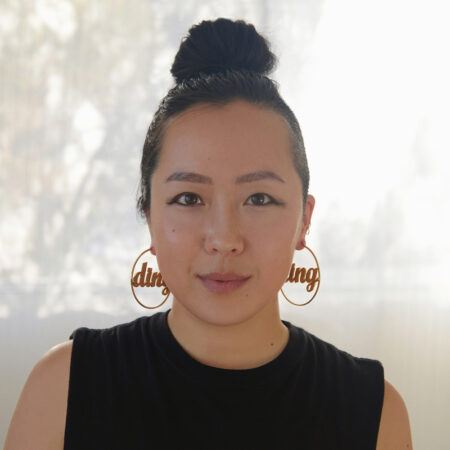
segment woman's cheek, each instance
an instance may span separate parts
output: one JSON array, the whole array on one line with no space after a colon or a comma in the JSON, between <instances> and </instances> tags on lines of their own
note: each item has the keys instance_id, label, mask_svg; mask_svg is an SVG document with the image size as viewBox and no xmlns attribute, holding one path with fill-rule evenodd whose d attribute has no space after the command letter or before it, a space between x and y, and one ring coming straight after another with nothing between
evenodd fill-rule
<instances>
[{"instance_id":1,"label":"woman's cheek","mask_svg":"<svg viewBox=\"0 0 450 450\"><path fill-rule=\"evenodd\" d=\"M193 239L195 229L198 233L199 228L197 223L187 217L182 217L178 214L168 214L161 222L161 230L164 240L170 245L177 245L181 242L186 242Z\"/></svg>"}]
</instances>

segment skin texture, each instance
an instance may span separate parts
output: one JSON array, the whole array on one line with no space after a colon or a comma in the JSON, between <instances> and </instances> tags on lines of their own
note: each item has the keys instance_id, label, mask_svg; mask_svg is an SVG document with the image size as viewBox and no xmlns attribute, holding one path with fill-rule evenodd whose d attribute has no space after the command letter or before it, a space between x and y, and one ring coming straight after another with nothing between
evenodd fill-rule
<instances>
[{"instance_id":1,"label":"skin texture","mask_svg":"<svg viewBox=\"0 0 450 450\"><path fill-rule=\"evenodd\" d=\"M66 341L50 349L37 363L32 370L23 388L11 421L5 443L4 450L63 450L70 369L70 361L73 341Z\"/></svg>"},{"instance_id":2,"label":"skin texture","mask_svg":"<svg viewBox=\"0 0 450 450\"><path fill-rule=\"evenodd\" d=\"M275 358L284 348L288 339L287 329L280 320L277 294L287 276L294 251L303 249L315 202L311 195L303 208L301 183L292 165L288 128L282 118L274 112L239 101L223 107L198 106L173 119L165 133L160 163L152 180L151 211L147 218L152 241L152 251L157 256L160 270L175 298L169 318L169 326L176 339L198 361L217 367L240 369L257 367ZM66 341L50 349L37 363L27 379L13 415L3 450L63 450L72 341ZM395 450L412 449L411 434L406 406L401 396L389 382L385 380L385 393L376 450ZM197 278L197 273L230 271L251 276L250 280L238 290L228 294L214 294L207 290ZM192 171L211 177L212 185L182 181L165 183L166 178L176 171ZM234 177L259 170L271 170L283 179L284 183L268 180L237 184ZM190 192L196 195L180 197L177 202L196 206L168 205L177 194ZM259 202L266 203L270 200L259 193L268 194L283 205L256 206Z\"/></svg>"},{"instance_id":3,"label":"skin texture","mask_svg":"<svg viewBox=\"0 0 450 450\"><path fill-rule=\"evenodd\" d=\"M411 432L408 414L404 400L392 384L385 380L385 391L382 411L378 436L376 450L409 450L413 448Z\"/></svg>"}]
</instances>

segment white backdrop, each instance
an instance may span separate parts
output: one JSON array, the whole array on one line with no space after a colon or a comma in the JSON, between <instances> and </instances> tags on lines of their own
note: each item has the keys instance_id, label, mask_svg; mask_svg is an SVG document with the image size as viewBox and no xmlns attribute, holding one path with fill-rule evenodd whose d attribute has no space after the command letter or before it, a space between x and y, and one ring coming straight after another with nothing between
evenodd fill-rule
<instances>
[{"instance_id":1,"label":"white backdrop","mask_svg":"<svg viewBox=\"0 0 450 450\"><path fill-rule=\"evenodd\" d=\"M447 450L450 439L450 321L449 290L450 210L448 168L450 101L449 30L444 1L368 0L184 1L39 0L32 2L2 1L0 8L0 290L0 445L4 437L19 394L33 365L51 347L65 340L77 326L106 327L147 314L132 298L129 285L130 270L135 258L149 243L148 229L134 212L141 150L148 125L161 97L172 84L169 69L181 39L193 23L218 17L241 18L253 23L271 42L280 62L273 76L281 85L281 93L297 115L303 131L311 172L311 193L317 198L308 243L319 259L322 276L320 292L311 305L297 309L280 297L282 317L355 355L382 360L386 378L394 384L404 398L409 411L415 450Z\"/></svg>"}]
</instances>

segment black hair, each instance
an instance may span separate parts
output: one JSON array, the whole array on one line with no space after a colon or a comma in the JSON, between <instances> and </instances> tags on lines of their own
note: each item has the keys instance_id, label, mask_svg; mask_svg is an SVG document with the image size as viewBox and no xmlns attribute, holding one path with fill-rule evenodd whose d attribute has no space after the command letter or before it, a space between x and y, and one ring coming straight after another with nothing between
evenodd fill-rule
<instances>
[{"instance_id":1,"label":"black hair","mask_svg":"<svg viewBox=\"0 0 450 450\"><path fill-rule=\"evenodd\" d=\"M170 70L177 83L162 100L149 127L144 144L141 165L140 196L137 201L137 207L142 217L150 211L151 177L158 164L163 134L167 124L170 119L193 106L199 104L225 105L235 100L244 100L252 104L270 109L280 114L286 121L291 131L293 164L301 180L303 189L303 205L306 201L309 185L309 170L302 136L299 124L294 114L279 94L277 84L267 76L273 69L276 63L276 57L270 50L267 40L257 32L254 26L241 20L232 21L228 19L220 18L214 21L204 21L190 28L188 36L183 40Z\"/></svg>"}]
</instances>

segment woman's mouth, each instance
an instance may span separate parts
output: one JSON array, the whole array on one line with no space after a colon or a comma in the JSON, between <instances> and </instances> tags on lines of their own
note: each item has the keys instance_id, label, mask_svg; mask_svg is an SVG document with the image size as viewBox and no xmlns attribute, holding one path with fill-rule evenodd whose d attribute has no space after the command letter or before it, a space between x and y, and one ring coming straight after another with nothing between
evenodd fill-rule
<instances>
[{"instance_id":1,"label":"woman's mouth","mask_svg":"<svg viewBox=\"0 0 450 450\"><path fill-rule=\"evenodd\" d=\"M226 293L231 292L239 288L247 282L250 277L243 278L239 279L223 280L211 278L203 277L199 275L198 277L202 282L205 287L209 290L216 293Z\"/></svg>"}]
</instances>

